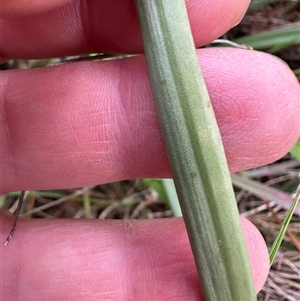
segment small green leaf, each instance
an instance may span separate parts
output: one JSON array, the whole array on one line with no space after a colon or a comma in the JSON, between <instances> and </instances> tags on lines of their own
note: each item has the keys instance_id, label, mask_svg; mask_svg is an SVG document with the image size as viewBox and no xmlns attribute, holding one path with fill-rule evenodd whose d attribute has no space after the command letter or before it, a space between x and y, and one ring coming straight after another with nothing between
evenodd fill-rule
<instances>
[{"instance_id":1,"label":"small green leaf","mask_svg":"<svg viewBox=\"0 0 300 301\"><path fill-rule=\"evenodd\" d=\"M294 158L298 160L299 162L300 160L300 139L299 139L296 144L292 149L290 152Z\"/></svg>"}]
</instances>

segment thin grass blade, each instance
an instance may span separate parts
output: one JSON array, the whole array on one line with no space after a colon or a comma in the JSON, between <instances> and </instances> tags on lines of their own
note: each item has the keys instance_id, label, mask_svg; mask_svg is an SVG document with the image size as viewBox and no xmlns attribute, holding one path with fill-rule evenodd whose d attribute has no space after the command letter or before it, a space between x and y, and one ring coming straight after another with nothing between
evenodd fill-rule
<instances>
[{"instance_id":1,"label":"thin grass blade","mask_svg":"<svg viewBox=\"0 0 300 301\"><path fill-rule=\"evenodd\" d=\"M299 202L300 198L300 186L299 184L295 198L289 210L288 211L286 216L282 224L278 234L271 248L270 253L270 265L271 267L273 263L277 253L279 249L284 237L292 217Z\"/></svg>"},{"instance_id":2,"label":"thin grass blade","mask_svg":"<svg viewBox=\"0 0 300 301\"><path fill-rule=\"evenodd\" d=\"M279 50L288 46L293 45L300 44L300 37L299 30L300 22L290 23L287 27L286 25L282 27L272 30L239 38L235 39L234 42L240 44L248 45L252 47L257 50L268 49L271 54Z\"/></svg>"}]
</instances>

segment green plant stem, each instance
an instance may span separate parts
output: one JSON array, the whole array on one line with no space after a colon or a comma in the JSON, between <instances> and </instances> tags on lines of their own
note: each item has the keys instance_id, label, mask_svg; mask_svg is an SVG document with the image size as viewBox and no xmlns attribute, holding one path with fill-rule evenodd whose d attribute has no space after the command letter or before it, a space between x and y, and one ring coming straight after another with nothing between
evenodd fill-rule
<instances>
[{"instance_id":1,"label":"green plant stem","mask_svg":"<svg viewBox=\"0 0 300 301\"><path fill-rule=\"evenodd\" d=\"M194 45L191 34L184 0L135 0L139 17L152 89L171 168L183 215L206 301L240 301L257 300L248 256L223 147L213 110L199 66Z\"/></svg>"},{"instance_id":2,"label":"green plant stem","mask_svg":"<svg viewBox=\"0 0 300 301\"><path fill-rule=\"evenodd\" d=\"M293 202L289 210L288 211L286 216L282 223L281 227L277 236L271 248L270 253L270 265L271 267L275 259L277 253L279 249L287 230L290 222L297 206L300 200L300 185L299 185Z\"/></svg>"}]
</instances>

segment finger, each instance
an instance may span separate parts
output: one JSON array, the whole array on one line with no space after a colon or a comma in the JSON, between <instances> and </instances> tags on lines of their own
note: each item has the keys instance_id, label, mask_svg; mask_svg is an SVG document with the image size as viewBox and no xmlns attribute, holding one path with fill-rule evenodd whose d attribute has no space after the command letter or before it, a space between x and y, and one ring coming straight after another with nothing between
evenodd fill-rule
<instances>
[{"instance_id":1,"label":"finger","mask_svg":"<svg viewBox=\"0 0 300 301\"><path fill-rule=\"evenodd\" d=\"M22 301L33 300L90 300L143 300L146 291L148 300L198 300L202 294L198 282L198 278L182 218L141 221L137 220L116 221L58 220L46 220L20 219L18 226L18 230L8 246L4 247L3 244L12 224L12 218L1 217L2 235L0 249L2 256L1 274L5 276L2 280L1 293L3 300L15 301L22 296ZM255 283L256 291L261 289L267 277L269 261L267 249L263 239L258 231L249 221L242 219L243 228L247 242Z\"/></svg>"},{"instance_id":2,"label":"finger","mask_svg":"<svg viewBox=\"0 0 300 301\"><path fill-rule=\"evenodd\" d=\"M85 1L73 1L69 4L52 11L22 18L4 19L1 24L1 36L0 57L5 58L38 58L53 57L94 52L119 53L142 53L142 41L133 0L116 0L106 1L93 0ZM209 1L203 0L187 0L187 6L196 46L203 45L220 36L240 21L249 4L249 0L234 0L230 1L222 0ZM52 1L40 1L41 5L47 3ZM10 5L7 0L6 7Z\"/></svg>"},{"instance_id":3,"label":"finger","mask_svg":"<svg viewBox=\"0 0 300 301\"><path fill-rule=\"evenodd\" d=\"M54 0L50 1L40 0L1 0L0 6L1 14L1 18L15 18L28 15L36 14L49 11L57 8L69 2L74 0Z\"/></svg>"},{"instance_id":4,"label":"finger","mask_svg":"<svg viewBox=\"0 0 300 301\"><path fill-rule=\"evenodd\" d=\"M2 191L76 187L131 178L150 177L170 177L170 171L147 76L147 68L143 57L136 57L131 59L111 61L81 63L55 67L24 71L3 72L1 78L2 94L1 98L2 160ZM234 172L267 164L283 156L293 145L299 136L299 85L293 74L286 65L272 56L253 51L230 49L207 49L198 51L203 71L221 132L230 170Z\"/></svg>"}]
</instances>

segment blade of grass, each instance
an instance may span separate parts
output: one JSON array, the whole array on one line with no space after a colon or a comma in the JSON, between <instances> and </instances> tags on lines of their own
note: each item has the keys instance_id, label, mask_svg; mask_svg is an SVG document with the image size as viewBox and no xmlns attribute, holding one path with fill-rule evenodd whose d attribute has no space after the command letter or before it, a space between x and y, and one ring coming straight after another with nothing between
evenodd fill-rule
<instances>
[{"instance_id":1,"label":"blade of grass","mask_svg":"<svg viewBox=\"0 0 300 301\"><path fill-rule=\"evenodd\" d=\"M3 195L1 196L0 194L0 209L3 209L5 202L5 196Z\"/></svg>"},{"instance_id":2,"label":"blade of grass","mask_svg":"<svg viewBox=\"0 0 300 301\"><path fill-rule=\"evenodd\" d=\"M182 212L180 206L174 182L172 179L162 179L162 183L168 197L171 210L172 210L173 215L177 217L182 216Z\"/></svg>"},{"instance_id":3,"label":"blade of grass","mask_svg":"<svg viewBox=\"0 0 300 301\"><path fill-rule=\"evenodd\" d=\"M296 144L292 149L290 152L294 158L298 160L299 162L300 160L300 139L299 139Z\"/></svg>"},{"instance_id":4,"label":"blade of grass","mask_svg":"<svg viewBox=\"0 0 300 301\"><path fill-rule=\"evenodd\" d=\"M270 54L274 52L291 45L295 45L300 43L300 37L299 30L300 22L296 22L288 25L289 26L284 26L273 30L267 31L260 33L242 37L234 40L235 43L249 45L255 49L259 50L264 49L269 49Z\"/></svg>"},{"instance_id":5,"label":"blade of grass","mask_svg":"<svg viewBox=\"0 0 300 301\"><path fill-rule=\"evenodd\" d=\"M300 167L300 163L296 160L287 160L289 161L278 162L280 163L275 163L258 168L253 169L244 171L242 174L249 178L259 178L268 176L283 175L283 174L296 173L298 174L297 171L292 170Z\"/></svg>"},{"instance_id":6,"label":"blade of grass","mask_svg":"<svg viewBox=\"0 0 300 301\"><path fill-rule=\"evenodd\" d=\"M76 197L81 196L92 188L90 187L83 187L83 188L74 192L73 194L64 196L56 200L46 204L42 205L24 213L23 216L28 216L37 212L48 209L52 207L56 206Z\"/></svg>"},{"instance_id":7,"label":"blade of grass","mask_svg":"<svg viewBox=\"0 0 300 301\"><path fill-rule=\"evenodd\" d=\"M293 71L299 81L300 81L300 68L296 69L293 70Z\"/></svg>"},{"instance_id":8,"label":"blade of grass","mask_svg":"<svg viewBox=\"0 0 300 301\"><path fill-rule=\"evenodd\" d=\"M65 194L60 192L52 191L36 191L30 190L32 191L28 191L28 195L35 196L40 196L46 198L51 198L55 199L63 197ZM19 192L10 192L3 196L19 196Z\"/></svg>"},{"instance_id":9,"label":"blade of grass","mask_svg":"<svg viewBox=\"0 0 300 301\"><path fill-rule=\"evenodd\" d=\"M268 4L276 2L279 2L279 0L256 0L252 1L248 9L248 11L252 11L260 8Z\"/></svg>"},{"instance_id":10,"label":"blade of grass","mask_svg":"<svg viewBox=\"0 0 300 301\"><path fill-rule=\"evenodd\" d=\"M92 218L91 202L88 192L84 192L82 196L83 196L83 200L84 214L85 218Z\"/></svg>"},{"instance_id":11,"label":"blade of grass","mask_svg":"<svg viewBox=\"0 0 300 301\"><path fill-rule=\"evenodd\" d=\"M178 196L204 294L207 301L241 300L245 301L256 300L252 274L245 243L221 138L212 107L199 66L189 24L184 0L154 0L150 1L136 0L136 4L139 17L150 79L162 131Z\"/></svg>"},{"instance_id":12,"label":"blade of grass","mask_svg":"<svg viewBox=\"0 0 300 301\"><path fill-rule=\"evenodd\" d=\"M300 185L299 185L295 198L289 210L288 211L286 216L284 220L277 236L271 248L270 253L270 267L273 264L276 254L278 251L286 232L292 217L299 202L300 198Z\"/></svg>"},{"instance_id":13,"label":"blade of grass","mask_svg":"<svg viewBox=\"0 0 300 301\"><path fill-rule=\"evenodd\" d=\"M274 202L283 208L287 210L289 209L292 203L293 199L290 194L286 193L275 188L264 185L257 181L250 179L244 175L238 174L234 174L230 177L232 178L232 182L235 186L248 191L252 193L253 195L271 202ZM299 217L300 213L300 207L298 207L296 213Z\"/></svg>"}]
</instances>

